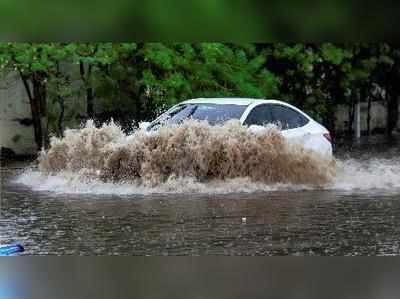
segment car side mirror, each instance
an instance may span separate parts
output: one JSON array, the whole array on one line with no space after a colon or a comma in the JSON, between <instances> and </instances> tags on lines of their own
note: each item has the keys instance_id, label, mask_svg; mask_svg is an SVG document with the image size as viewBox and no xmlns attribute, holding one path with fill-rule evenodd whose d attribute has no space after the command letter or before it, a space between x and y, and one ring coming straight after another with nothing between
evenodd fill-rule
<instances>
[{"instance_id":1,"label":"car side mirror","mask_svg":"<svg viewBox=\"0 0 400 299\"><path fill-rule=\"evenodd\" d=\"M142 122L139 124L139 128L142 130L145 130L150 126L151 122Z\"/></svg>"}]
</instances>

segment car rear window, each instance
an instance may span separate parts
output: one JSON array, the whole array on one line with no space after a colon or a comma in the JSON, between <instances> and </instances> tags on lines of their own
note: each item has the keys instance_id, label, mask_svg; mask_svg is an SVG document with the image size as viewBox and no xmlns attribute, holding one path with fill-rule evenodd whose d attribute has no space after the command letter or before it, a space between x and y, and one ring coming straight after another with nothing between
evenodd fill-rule
<instances>
[{"instance_id":1,"label":"car rear window","mask_svg":"<svg viewBox=\"0 0 400 299\"><path fill-rule=\"evenodd\" d=\"M244 124L249 125L257 125L262 126L271 123L275 124L282 128L283 130L301 127L308 123L308 119L304 116L298 112L286 106L277 104L263 104L253 108L249 114Z\"/></svg>"},{"instance_id":2,"label":"car rear window","mask_svg":"<svg viewBox=\"0 0 400 299\"><path fill-rule=\"evenodd\" d=\"M274 104L270 106L272 118L274 123L278 124L283 129L291 129L301 127L308 123L308 119L298 112L286 106Z\"/></svg>"}]
</instances>

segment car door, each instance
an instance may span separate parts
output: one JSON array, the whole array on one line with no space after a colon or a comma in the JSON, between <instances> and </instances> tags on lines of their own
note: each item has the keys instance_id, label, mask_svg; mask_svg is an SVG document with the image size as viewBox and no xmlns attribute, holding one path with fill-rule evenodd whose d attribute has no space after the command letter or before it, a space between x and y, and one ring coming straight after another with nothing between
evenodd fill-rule
<instances>
[{"instance_id":1,"label":"car door","mask_svg":"<svg viewBox=\"0 0 400 299\"><path fill-rule=\"evenodd\" d=\"M283 136L290 140L299 142L304 144L309 134L305 127L309 120L304 116L302 114L287 106L278 104L271 104L269 108L272 118L272 122L276 124L281 128Z\"/></svg>"},{"instance_id":2,"label":"car door","mask_svg":"<svg viewBox=\"0 0 400 299\"><path fill-rule=\"evenodd\" d=\"M262 129L265 125L272 123L273 121L270 109L269 108L270 104L262 104L256 106L250 111L245 120L243 123L244 125L249 126L249 129L254 130Z\"/></svg>"}]
</instances>

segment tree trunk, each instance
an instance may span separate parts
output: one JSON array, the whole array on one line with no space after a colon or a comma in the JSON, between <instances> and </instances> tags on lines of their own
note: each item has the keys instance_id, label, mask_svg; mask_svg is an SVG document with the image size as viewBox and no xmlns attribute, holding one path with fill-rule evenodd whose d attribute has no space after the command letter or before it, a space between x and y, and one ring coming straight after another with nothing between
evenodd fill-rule
<instances>
[{"instance_id":1,"label":"tree trunk","mask_svg":"<svg viewBox=\"0 0 400 299\"><path fill-rule=\"evenodd\" d=\"M81 60L80 65L80 72L81 78L85 85L86 90L87 110L87 114L90 119L94 119L94 94L93 89L90 85L89 81L92 73L92 67L90 64L87 69L87 73L86 73L84 65L84 64Z\"/></svg>"},{"instance_id":2,"label":"tree trunk","mask_svg":"<svg viewBox=\"0 0 400 299\"><path fill-rule=\"evenodd\" d=\"M388 95L387 96L388 103L387 101L387 134L389 137L392 136L393 131L397 126L399 109L398 108L398 98L397 94L391 92L391 89L389 93L387 90Z\"/></svg>"},{"instance_id":3,"label":"tree trunk","mask_svg":"<svg viewBox=\"0 0 400 299\"><path fill-rule=\"evenodd\" d=\"M355 103L354 121L354 136L357 142L358 140L359 142L361 135L360 116L360 101L357 101L356 105Z\"/></svg>"},{"instance_id":4,"label":"tree trunk","mask_svg":"<svg viewBox=\"0 0 400 299\"><path fill-rule=\"evenodd\" d=\"M329 130L332 137L333 139L336 135L336 129L335 125L336 121L336 108L331 101L328 101L328 109L326 123L327 129Z\"/></svg>"},{"instance_id":5,"label":"tree trunk","mask_svg":"<svg viewBox=\"0 0 400 299\"><path fill-rule=\"evenodd\" d=\"M367 135L370 136L370 130L371 114L371 107L372 97L370 96L368 96L368 100L367 113Z\"/></svg>"},{"instance_id":6,"label":"tree trunk","mask_svg":"<svg viewBox=\"0 0 400 299\"><path fill-rule=\"evenodd\" d=\"M34 126L34 135L38 150L41 150L43 145L43 133L41 119L41 110L40 99L36 97L33 96L29 82L27 77L21 73L20 72L20 76L24 86L29 99L31 109L33 128Z\"/></svg>"},{"instance_id":7,"label":"tree trunk","mask_svg":"<svg viewBox=\"0 0 400 299\"><path fill-rule=\"evenodd\" d=\"M87 113L89 118L92 119L94 118L94 101L93 90L92 88L88 88L87 91Z\"/></svg>"},{"instance_id":8,"label":"tree trunk","mask_svg":"<svg viewBox=\"0 0 400 299\"><path fill-rule=\"evenodd\" d=\"M348 131L348 136L350 137L352 136L353 128L354 119L355 109L355 104L354 95L352 95L351 104L350 102L349 110L349 114Z\"/></svg>"},{"instance_id":9,"label":"tree trunk","mask_svg":"<svg viewBox=\"0 0 400 299\"><path fill-rule=\"evenodd\" d=\"M58 132L59 137L62 137L63 135L63 126L64 118L65 108L64 99L61 97L59 97L59 102L58 100L60 107L60 113L58 121Z\"/></svg>"},{"instance_id":10,"label":"tree trunk","mask_svg":"<svg viewBox=\"0 0 400 299\"><path fill-rule=\"evenodd\" d=\"M89 117L89 118L93 119L94 117L94 98L93 89L90 85L86 90L87 94L87 113ZM88 77L90 81L90 79L92 72L92 67L93 66L89 65L88 70Z\"/></svg>"},{"instance_id":11,"label":"tree trunk","mask_svg":"<svg viewBox=\"0 0 400 299\"><path fill-rule=\"evenodd\" d=\"M42 134L42 138L41 147L48 148L49 144L48 127L47 102L47 93L45 84L43 81L44 77L40 74L34 73L31 80L33 88L33 99L38 103L39 107L39 114L41 126Z\"/></svg>"},{"instance_id":12,"label":"tree trunk","mask_svg":"<svg viewBox=\"0 0 400 299\"><path fill-rule=\"evenodd\" d=\"M386 92L385 96L387 105L387 134L389 137L392 135L393 131L397 126L398 120L399 106L398 108L399 101L400 89L399 85L400 75L400 60L397 58L388 75L386 88Z\"/></svg>"},{"instance_id":13,"label":"tree trunk","mask_svg":"<svg viewBox=\"0 0 400 299\"><path fill-rule=\"evenodd\" d=\"M57 101L60 107L60 112L57 123L57 133L58 137L62 137L63 135L64 126L63 126L65 110L65 102L63 97L59 95L57 97ZM60 69L60 67L59 62L56 62L56 67L57 71L56 76L59 80L62 76ZM60 88L60 85L58 80L57 81L57 90L61 89Z\"/></svg>"}]
</instances>

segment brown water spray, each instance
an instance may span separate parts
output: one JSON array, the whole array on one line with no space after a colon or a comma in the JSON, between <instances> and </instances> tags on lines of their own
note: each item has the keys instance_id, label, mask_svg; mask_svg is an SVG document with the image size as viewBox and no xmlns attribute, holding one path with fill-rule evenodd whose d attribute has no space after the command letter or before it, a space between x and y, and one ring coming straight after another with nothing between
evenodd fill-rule
<instances>
[{"instance_id":1,"label":"brown water spray","mask_svg":"<svg viewBox=\"0 0 400 299\"><path fill-rule=\"evenodd\" d=\"M210 126L205 122L187 121L179 126L161 128L156 134L147 134L141 130L135 131L127 137L119 127L112 122L97 129L90 121L81 130L66 130L64 139L52 138L50 150L42 152L39 158L39 170L45 173L54 174L63 171L72 171L88 177L99 177L106 181L119 181L139 183L150 186L154 186L172 178L192 177L201 182L234 178L247 177L256 182L273 183L307 184L319 186L328 183L334 176L335 168L333 163L297 145L287 143L277 128L271 127L256 133L242 127L238 121L231 121L221 126Z\"/></svg>"}]
</instances>

